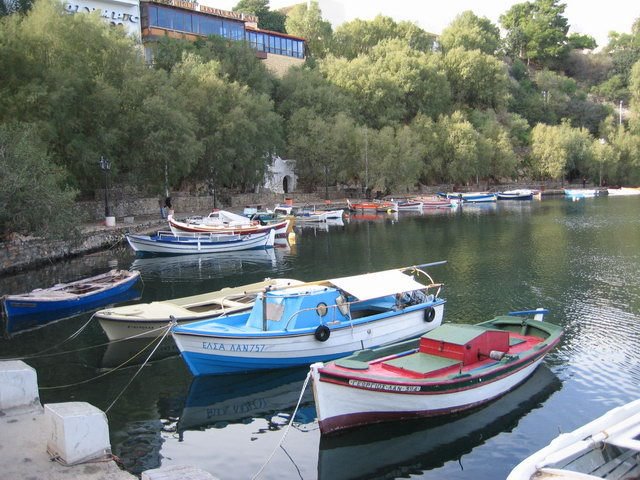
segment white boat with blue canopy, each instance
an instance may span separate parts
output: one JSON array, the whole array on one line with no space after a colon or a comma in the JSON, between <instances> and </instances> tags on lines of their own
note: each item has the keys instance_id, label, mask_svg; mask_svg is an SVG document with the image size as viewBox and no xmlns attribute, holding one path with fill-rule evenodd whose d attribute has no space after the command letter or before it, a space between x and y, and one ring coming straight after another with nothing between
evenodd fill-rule
<instances>
[{"instance_id":1,"label":"white boat with blue canopy","mask_svg":"<svg viewBox=\"0 0 640 480\"><path fill-rule=\"evenodd\" d=\"M193 375L221 374L299 366L341 357L360 349L371 348L417 337L442 324L445 300L438 297L443 284L435 283L425 269L447 262L437 262L423 265L306 283L301 285L270 288L259 294L251 311L174 327L171 333L185 361Z\"/></svg>"}]
</instances>

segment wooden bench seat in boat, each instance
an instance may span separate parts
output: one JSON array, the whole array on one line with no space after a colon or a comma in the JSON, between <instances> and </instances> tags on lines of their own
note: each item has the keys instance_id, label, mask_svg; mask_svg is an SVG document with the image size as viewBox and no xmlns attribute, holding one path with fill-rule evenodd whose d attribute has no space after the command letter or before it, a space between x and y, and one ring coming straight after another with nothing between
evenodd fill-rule
<instances>
[{"instance_id":1,"label":"wooden bench seat in boat","mask_svg":"<svg viewBox=\"0 0 640 480\"><path fill-rule=\"evenodd\" d=\"M388 370L410 372L423 376L431 376L455 367L461 368L489 358L492 351L507 353L509 349L509 331L491 330L473 325L453 324L445 324L423 335L420 339L418 351L382 363L382 367Z\"/></svg>"}]
</instances>

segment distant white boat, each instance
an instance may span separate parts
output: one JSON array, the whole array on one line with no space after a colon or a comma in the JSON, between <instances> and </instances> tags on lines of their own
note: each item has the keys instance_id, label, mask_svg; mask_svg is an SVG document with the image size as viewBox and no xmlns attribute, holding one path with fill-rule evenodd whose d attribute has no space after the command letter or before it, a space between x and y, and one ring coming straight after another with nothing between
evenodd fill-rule
<instances>
[{"instance_id":1,"label":"distant white boat","mask_svg":"<svg viewBox=\"0 0 640 480\"><path fill-rule=\"evenodd\" d=\"M608 195L611 196L621 196L640 195L640 188L639 188L620 187L622 188L608 188Z\"/></svg>"},{"instance_id":2,"label":"distant white boat","mask_svg":"<svg viewBox=\"0 0 640 480\"><path fill-rule=\"evenodd\" d=\"M579 479L640 479L640 400L635 400L623 406L613 409L597 419L571 432L559 435L550 444L524 460L512 470L506 480Z\"/></svg>"}]
</instances>

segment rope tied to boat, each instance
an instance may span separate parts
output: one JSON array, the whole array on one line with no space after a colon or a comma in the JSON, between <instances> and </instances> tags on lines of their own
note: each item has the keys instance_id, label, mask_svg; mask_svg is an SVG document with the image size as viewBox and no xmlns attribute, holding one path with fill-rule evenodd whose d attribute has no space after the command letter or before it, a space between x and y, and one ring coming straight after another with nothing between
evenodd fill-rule
<instances>
[{"instance_id":1,"label":"rope tied to boat","mask_svg":"<svg viewBox=\"0 0 640 480\"><path fill-rule=\"evenodd\" d=\"M105 411L106 415L109 411L135 379L145 366L169 333L170 333L172 329L178 322L172 316L172 319L168 326L165 326L166 330L159 341L157 343L152 351L147 357L143 363L138 369L121 391L107 408Z\"/></svg>"},{"instance_id":2,"label":"rope tied to boat","mask_svg":"<svg viewBox=\"0 0 640 480\"><path fill-rule=\"evenodd\" d=\"M143 363L139 369L116 399L119 398L144 366L145 366L171 330L175 323L170 323L169 325L161 327L166 330L162 337L155 337L145 346L131 357L120 364L116 367L108 371L94 377L70 384L55 386L39 387L39 390L50 390L73 387L78 385L85 384L106 376L115 372L127 365L132 360L139 356L149 348L156 342L157 343L152 351ZM130 338L119 340L120 341L128 340ZM87 347L91 349L96 347ZM118 343L115 341L111 343ZM109 408L114 404L112 403Z\"/></svg>"},{"instance_id":3,"label":"rope tied to boat","mask_svg":"<svg viewBox=\"0 0 640 480\"><path fill-rule=\"evenodd\" d=\"M258 478L269 463L271 461L277 450L277 449L281 447L284 441L289 430L293 423L298 410L302 401L303 396L306 389L311 376L310 370L307 374L300 393L297 403L289 421L280 440L273 450L270 455L262 466L258 471L250 480L254 480Z\"/></svg>"}]
</instances>

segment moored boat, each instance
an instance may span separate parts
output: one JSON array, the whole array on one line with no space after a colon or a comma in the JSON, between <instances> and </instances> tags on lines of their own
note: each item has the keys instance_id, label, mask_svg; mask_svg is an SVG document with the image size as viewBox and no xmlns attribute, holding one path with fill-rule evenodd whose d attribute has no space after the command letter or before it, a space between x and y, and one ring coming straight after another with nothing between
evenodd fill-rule
<instances>
[{"instance_id":1,"label":"moored boat","mask_svg":"<svg viewBox=\"0 0 640 480\"><path fill-rule=\"evenodd\" d=\"M163 327L168 327L171 322L186 323L207 319L211 319L251 309L259 292L269 288L301 284L302 282L290 279L265 279L264 281L235 287L227 287L219 290L192 296L148 303L141 303L100 310L94 314L110 341L133 337L153 337L162 335L164 331Z\"/></svg>"},{"instance_id":2,"label":"moored boat","mask_svg":"<svg viewBox=\"0 0 640 480\"><path fill-rule=\"evenodd\" d=\"M396 209L392 211L397 211L397 206L394 202L384 201L362 201L352 202L347 198L347 204L350 211L358 211L381 212L385 212L391 209Z\"/></svg>"},{"instance_id":3,"label":"moored boat","mask_svg":"<svg viewBox=\"0 0 640 480\"><path fill-rule=\"evenodd\" d=\"M420 202L423 204L423 208L447 208L456 207L458 204L458 199L448 198L441 196L433 195L435 196L424 196L416 197L415 200Z\"/></svg>"},{"instance_id":4,"label":"moored boat","mask_svg":"<svg viewBox=\"0 0 640 480\"><path fill-rule=\"evenodd\" d=\"M62 283L49 288L37 289L25 294L7 295L2 298L2 303L6 320L5 332L9 334L25 329L43 325L49 322L101 307L122 296L136 284L140 277L140 272L114 269L108 272L98 275L67 283ZM129 294L125 299L133 299Z\"/></svg>"},{"instance_id":5,"label":"moored boat","mask_svg":"<svg viewBox=\"0 0 640 480\"><path fill-rule=\"evenodd\" d=\"M531 189L516 189L514 190L508 190L496 193L498 200L532 200L534 193Z\"/></svg>"},{"instance_id":6,"label":"moored boat","mask_svg":"<svg viewBox=\"0 0 640 480\"><path fill-rule=\"evenodd\" d=\"M617 188L608 188L607 191L609 196L629 196L640 195L640 188L624 187Z\"/></svg>"},{"instance_id":7,"label":"moored boat","mask_svg":"<svg viewBox=\"0 0 640 480\"><path fill-rule=\"evenodd\" d=\"M404 201L397 202L397 207L398 211L422 211L423 207L423 203L421 201L409 200Z\"/></svg>"},{"instance_id":8,"label":"moored boat","mask_svg":"<svg viewBox=\"0 0 640 480\"><path fill-rule=\"evenodd\" d=\"M600 191L595 189L564 189L564 195L568 197L573 199L586 198L594 197L600 194Z\"/></svg>"},{"instance_id":9,"label":"moored boat","mask_svg":"<svg viewBox=\"0 0 640 480\"><path fill-rule=\"evenodd\" d=\"M216 320L202 321L176 327L171 331L184 360L194 375L216 374L291 367L340 357L362 348L369 348L419 336L442 322L445 300L438 298L442 284L435 284L425 269L445 262L429 264L348 277L337 278L272 289L260 293L251 311L227 316Z\"/></svg>"},{"instance_id":10,"label":"moored boat","mask_svg":"<svg viewBox=\"0 0 640 480\"><path fill-rule=\"evenodd\" d=\"M194 234L184 233L177 235L171 232L158 232L153 236L128 234L126 238L129 244L136 253L143 254L161 255L218 253L264 248L273 248L275 239L275 230L269 230L263 232L245 235L233 234L200 233Z\"/></svg>"},{"instance_id":11,"label":"moored boat","mask_svg":"<svg viewBox=\"0 0 640 480\"><path fill-rule=\"evenodd\" d=\"M510 431L531 411L537 409L555 392L562 387L560 380L543 364L526 380L507 395L476 409L457 415L371 425L343 432L339 435L321 435L318 462L318 480L380 479L389 477L389 472L411 472L416 476L450 462L455 463L474 448L480 447L494 437ZM496 473L495 478L502 477Z\"/></svg>"},{"instance_id":12,"label":"moored boat","mask_svg":"<svg viewBox=\"0 0 640 480\"><path fill-rule=\"evenodd\" d=\"M563 330L556 325L522 316L535 314L540 319L546 310L514 312L475 325L459 324L445 324L426 333L419 339L370 350L364 350L328 364L316 363L311 366L314 394L321 433L329 433L366 424L395 420L451 414L478 406L504 394L529 377L547 354L560 340Z\"/></svg>"},{"instance_id":13,"label":"moored boat","mask_svg":"<svg viewBox=\"0 0 640 480\"><path fill-rule=\"evenodd\" d=\"M169 216L168 221L171 231L175 235L184 235L185 231L187 233L221 234L244 235L268 232L275 229L276 236L287 235L290 223L289 219L280 219L271 223L267 223L263 225L259 222L255 221L248 225L227 226L213 225L208 225L201 223L191 223L179 221Z\"/></svg>"},{"instance_id":14,"label":"moored boat","mask_svg":"<svg viewBox=\"0 0 640 480\"><path fill-rule=\"evenodd\" d=\"M459 192L450 192L446 193L439 193L438 195L442 196L449 199L456 199L465 203L476 203L493 202L497 201L497 196L495 193L487 192L469 192L465 193Z\"/></svg>"},{"instance_id":15,"label":"moored boat","mask_svg":"<svg viewBox=\"0 0 640 480\"><path fill-rule=\"evenodd\" d=\"M547 446L531 455L515 467L506 480L563 479L636 479L640 477L640 400L635 400L625 405L612 409L600 417L573 431L559 435Z\"/></svg>"}]
</instances>

